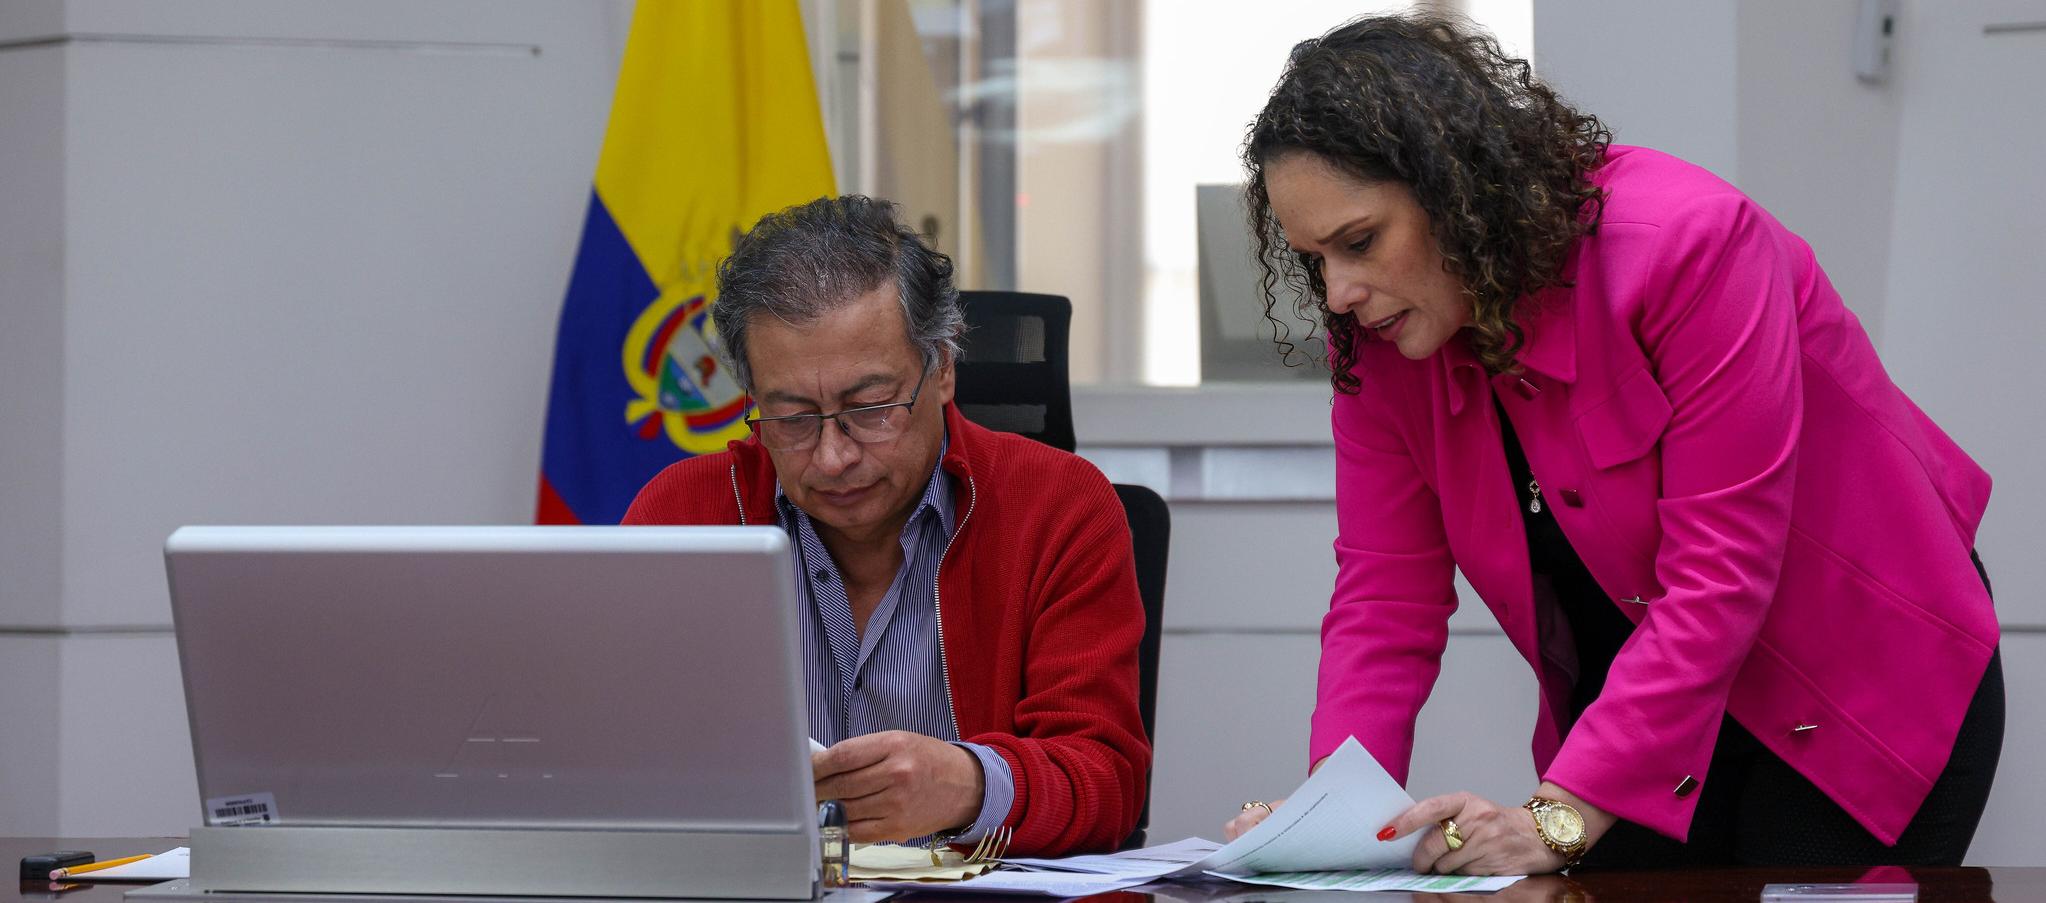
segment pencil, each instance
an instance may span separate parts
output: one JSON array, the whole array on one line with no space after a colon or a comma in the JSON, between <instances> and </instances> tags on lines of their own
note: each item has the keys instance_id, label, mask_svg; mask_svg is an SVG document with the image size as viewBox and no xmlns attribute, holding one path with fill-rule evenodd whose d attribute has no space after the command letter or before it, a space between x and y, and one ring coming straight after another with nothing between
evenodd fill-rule
<instances>
[{"instance_id":1,"label":"pencil","mask_svg":"<svg viewBox=\"0 0 2046 903\"><path fill-rule=\"evenodd\" d=\"M49 876L50 880L59 880L66 877L110 868L150 858L153 854L139 855L92 863L66 868L54 869Z\"/></svg>"}]
</instances>

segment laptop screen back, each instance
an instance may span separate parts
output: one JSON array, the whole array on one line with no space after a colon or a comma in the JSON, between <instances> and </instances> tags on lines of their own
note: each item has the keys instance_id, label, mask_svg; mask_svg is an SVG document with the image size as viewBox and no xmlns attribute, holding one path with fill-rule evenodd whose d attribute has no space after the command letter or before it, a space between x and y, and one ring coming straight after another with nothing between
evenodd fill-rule
<instances>
[{"instance_id":1,"label":"laptop screen back","mask_svg":"<svg viewBox=\"0 0 2046 903\"><path fill-rule=\"evenodd\" d=\"M768 829L813 821L789 544L775 528L485 527L187 527L172 535L165 552L206 824L261 821L306 825Z\"/></svg>"}]
</instances>

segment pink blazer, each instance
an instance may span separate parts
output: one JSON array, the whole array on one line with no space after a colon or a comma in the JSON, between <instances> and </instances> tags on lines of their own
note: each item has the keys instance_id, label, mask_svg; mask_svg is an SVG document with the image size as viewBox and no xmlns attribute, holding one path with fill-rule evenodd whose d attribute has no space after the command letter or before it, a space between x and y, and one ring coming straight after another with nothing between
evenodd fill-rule
<instances>
[{"instance_id":1,"label":"pink blazer","mask_svg":"<svg viewBox=\"0 0 2046 903\"><path fill-rule=\"evenodd\" d=\"M1724 712L1729 714L1887 843L1894 843L1944 767L1962 717L1999 637L1996 616L1968 557L1990 489L1989 477L1890 381L1858 320L1845 308L1808 246L1740 192L1701 169L1648 149L1614 147L1594 179L1610 192L1598 233L1580 240L1566 267L1575 287L1547 290L1525 321L1524 373L1489 377L1462 341L1418 362L1375 340L1360 346L1361 394L1335 397L1331 422L1338 456L1338 574L1324 628L1310 761L1318 761L1353 733L1404 783L1417 716L1439 672L1459 566L1519 651L1541 673L1528 555L1492 398L1505 405L1555 516L1598 583L1636 627L1613 664L1602 694L1563 739L1545 687L1532 745L1538 772L1597 806L1672 837L1685 839Z\"/></svg>"}]
</instances>

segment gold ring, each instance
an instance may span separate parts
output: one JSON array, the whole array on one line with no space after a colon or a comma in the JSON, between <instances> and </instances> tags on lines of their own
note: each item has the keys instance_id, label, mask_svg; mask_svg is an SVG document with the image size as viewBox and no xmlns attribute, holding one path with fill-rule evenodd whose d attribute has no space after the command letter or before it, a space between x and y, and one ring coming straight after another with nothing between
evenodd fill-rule
<instances>
[{"instance_id":1,"label":"gold ring","mask_svg":"<svg viewBox=\"0 0 2046 903\"><path fill-rule=\"evenodd\" d=\"M1460 850L1465 841L1453 819L1445 818L1439 823L1449 851L1454 852Z\"/></svg>"},{"instance_id":2,"label":"gold ring","mask_svg":"<svg viewBox=\"0 0 2046 903\"><path fill-rule=\"evenodd\" d=\"M1241 810L1246 812L1256 808L1263 808L1269 815L1273 813L1271 806L1263 801L1253 800L1242 804Z\"/></svg>"}]
</instances>

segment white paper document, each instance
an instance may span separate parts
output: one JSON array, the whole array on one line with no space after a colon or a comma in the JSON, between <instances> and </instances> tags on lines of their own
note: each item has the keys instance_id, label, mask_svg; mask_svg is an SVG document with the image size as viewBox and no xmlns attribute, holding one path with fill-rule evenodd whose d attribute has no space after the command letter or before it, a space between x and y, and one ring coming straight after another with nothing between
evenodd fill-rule
<instances>
[{"instance_id":1,"label":"white paper document","mask_svg":"<svg viewBox=\"0 0 2046 903\"><path fill-rule=\"evenodd\" d=\"M1367 869L1408 869L1418 834L1387 843L1376 840L1375 831L1412 806L1414 801L1353 737L1345 741L1272 815L1233 842L1218 847L1198 837L1127 853L1048 860L1009 860L1010 864L1127 877L1158 877L1212 874L1226 877L1267 872L1352 871Z\"/></svg>"},{"instance_id":2,"label":"white paper document","mask_svg":"<svg viewBox=\"0 0 2046 903\"><path fill-rule=\"evenodd\" d=\"M1076 856L1052 859L1014 858L1004 860L1005 864L1029 869L1062 871L1121 877L1159 877L1172 874L1193 865L1221 848L1222 844L1196 837L1162 845L1110 854Z\"/></svg>"},{"instance_id":3,"label":"white paper document","mask_svg":"<svg viewBox=\"0 0 2046 903\"><path fill-rule=\"evenodd\" d=\"M1248 832L1197 863L1195 870L1230 876L1273 872L1348 871L1371 869L1409 869L1419 832L1390 842L1377 841L1374 833L1414 804L1414 800L1353 737L1346 740L1275 812Z\"/></svg>"},{"instance_id":4,"label":"white paper document","mask_svg":"<svg viewBox=\"0 0 2046 903\"><path fill-rule=\"evenodd\" d=\"M1247 883L1311 890L1462 892L1491 892L1512 884L1523 876L1495 877L1420 875L1409 868L1422 831L1388 843L1376 840L1376 831L1415 804L1413 799L1353 737L1345 741L1276 811L1241 837L1223 846L1199 837L1122 853L1047 859L1006 859L1005 864L1035 871L999 871L943 886L946 890L1072 896L1103 893L1168 878L1218 877ZM929 889L933 885L868 883L869 888Z\"/></svg>"},{"instance_id":5,"label":"white paper document","mask_svg":"<svg viewBox=\"0 0 2046 903\"><path fill-rule=\"evenodd\" d=\"M1488 893L1502 889L1520 880L1522 876L1499 876L1423 875L1404 869L1296 872L1230 876L1231 881L1307 890L1379 891L1399 891L1437 893Z\"/></svg>"},{"instance_id":6,"label":"white paper document","mask_svg":"<svg viewBox=\"0 0 2046 903\"><path fill-rule=\"evenodd\" d=\"M1115 854L1047 859L1012 859L1007 864L1029 868L1080 873L1111 881L1141 882L1154 879L1209 876L1282 887L1329 890L1454 890L1483 892L1508 886L1521 877L1478 878L1416 874L1409 867L1422 831L1388 843L1376 840L1375 832L1415 804L1413 799L1353 737L1346 740L1274 813L1242 836L1224 846L1199 838ZM965 890L977 883L1018 873L999 872L953 886ZM1088 885L1088 894L1116 888Z\"/></svg>"},{"instance_id":7,"label":"white paper document","mask_svg":"<svg viewBox=\"0 0 2046 903\"><path fill-rule=\"evenodd\" d=\"M86 882L111 881L161 881L188 878L190 869L189 847L178 847L139 861L81 874L64 880Z\"/></svg>"},{"instance_id":8,"label":"white paper document","mask_svg":"<svg viewBox=\"0 0 2046 903\"><path fill-rule=\"evenodd\" d=\"M1036 895L1059 897L1080 897L1126 889L1155 880L1155 876L1122 877L1074 872L1005 870L992 872L968 880L946 883L914 882L867 882L863 885L870 890L939 890L947 893L966 892Z\"/></svg>"}]
</instances>

